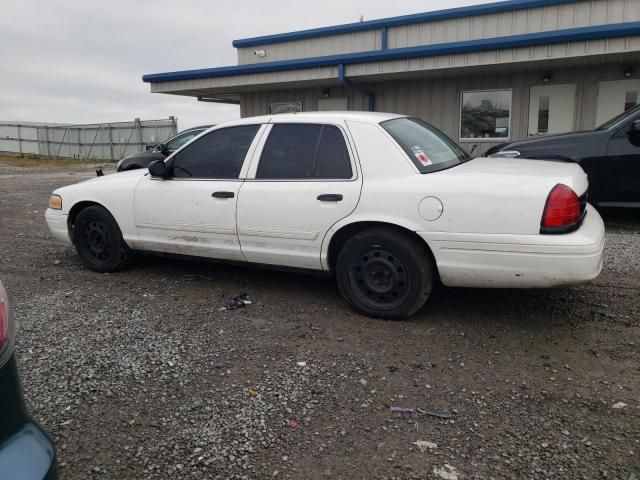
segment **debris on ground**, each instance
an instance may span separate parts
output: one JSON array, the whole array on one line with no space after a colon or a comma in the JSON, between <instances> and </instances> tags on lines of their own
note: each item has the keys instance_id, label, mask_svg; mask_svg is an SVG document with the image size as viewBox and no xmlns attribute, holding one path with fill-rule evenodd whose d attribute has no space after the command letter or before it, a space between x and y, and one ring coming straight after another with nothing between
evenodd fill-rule
<instances>
[{"instance_id":1,"label":"debris on ground","mask_svg":"<svg viewBox=\"0 0 640 480\"><path fill-rule=\"evenodd\" d=\"M251 398L255 398L259 396L260 393L258 389L254 388L250 388L249 390L249 394Z\"/></svg>"},{"instance_id":2,"label":"debris on ground","mask_svg":"<svg viewBox=\"0 0 640 480\"><path fill-rule=\"evenodd\" d=\"M611 407L614 409L621 409L626 407L628 405L623 402L618 402Z\"/></svg>"},{"instance_id":3,"label":"debris on ground","mask_svg":"<svg viewBox=\"0 0 640 480\"><path fill-rule=\"evenodd\" d=\"M447 480L458 480L458 476L459 474L456 468L448 464L444 464L443 468L434 467L433 473L438 477Z\"/></svg>"},{"instance_id":4,"label":"debris on ground","mask_svg":"<svg viewBox=\"0 0 640 480\"><path fill-rule=\"evenodd\" d=\"M433 411L430 411L419 408L417 408L416 411L424 415L425 415L446 419L450 419L454 417L451 414Z\"/></svg>"},{"instance_id":5,"label":"debris on ground","mask_svg":"<svg viewBox=\"0 0 640 480\"><path fill-rule=\"evenodd\" d=\"M391 406L390 408L390 412L393 413L412 413L415 411L411 408L395 406Z\"/></svg>"},{"instance_id":6,"label":"debris on ground","mask_svg":"<svg viewBox=\"0 0 640 480\"><path fill-rule=\"evenodd\" d=\"M297 366L301 367L305 367L307 364L308 363L304 361L300 361L296 363L297 365Z\"/></svg>"},{"instance_id":7,"label":"debris on ground","mask_svg":"<svg viewBox=\"0 0 640 480\"><path fill-rule=\"evenodd\" d=\"M295 419L290 419L290 421L289 421L291 429L294 430L298 428L298 421Z\"/></svg>"},{"instance_id":8,"label":"debris on ground","mask_svg":"<svg viewBox=\"0 0 640 480\"><path fill-rule=\"evenodd\" d=\"M222 310L233 310L241 308L244 308L252 303L248 298L248 293L243 293L235 297L232 300L227 306L222 308Z\"/></svg>"},{"instance_id":9,"label":"debris on ground","mask_svg":"<svg viewBox=\"0 0 640 480\"><path fill-rule=\"evenodd\" d=\"M429 441L422 440L418 440L414 442L411 442L418 447L421 453L423 453L428 450L432 449L437 448L437 444Z\"/></svg>"}]
</instances>

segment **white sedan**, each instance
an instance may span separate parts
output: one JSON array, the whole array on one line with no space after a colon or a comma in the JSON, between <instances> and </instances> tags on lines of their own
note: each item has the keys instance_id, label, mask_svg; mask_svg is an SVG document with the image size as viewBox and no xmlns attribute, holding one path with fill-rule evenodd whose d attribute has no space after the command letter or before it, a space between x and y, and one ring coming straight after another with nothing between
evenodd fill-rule
<instances>
[{"instance_id":1,"label":"white sedan","mask_svg":"<svg viewBox=\"0 0 640 480\"><path fill-rule=\"evenodd\" d=\"M56 190L51 196L45 218L54 237L73 243L86 267L97 272L112 272L129 265L135 251L151 251L333 272L343 296L357 311L370 316L394 319L410 316L423 306L438 278L446 286L515 288L546 287L581 283L595 278L601 272L605 230L598 212L586 202L587 178L582 169L574 163L502 158L471 158L443 133L419 119L392 114L353 112L326 112L247 118L210 128L163 161L153 162L148 169L107 175Z\"/></svg>"}]
</instances>

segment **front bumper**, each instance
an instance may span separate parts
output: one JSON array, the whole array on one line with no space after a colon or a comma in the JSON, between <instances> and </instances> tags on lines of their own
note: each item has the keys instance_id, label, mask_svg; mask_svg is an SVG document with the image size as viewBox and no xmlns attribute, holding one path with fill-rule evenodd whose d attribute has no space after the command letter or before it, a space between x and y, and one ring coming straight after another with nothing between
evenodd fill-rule
<instances>
[{"instance_id":1,"label":"front bumper","mask_svg":"<svg viewBox=\"0 0 640 480\"><path fill-rule=\"evenodd\" d=\"M454 287L501 288L520 288L549 287L578 284L590 281L598 276L602 268L602 258L604 246L604 224L599 214L591 205L587 205L587 213L583 223L579 229L572 233L553 235L530 235L447 233L417 232L431 248L435 258L441 280L445 285Z\"/></svg>"},{"instance_id":2,"label":"front bumper","mask_svg":"<svg viewBox=\"0 0 640 480\"><path fill-rule=\"evenodd\" d=\"M67 224L68 215L62 213L62 211L48 208L45 212L45 218L49 229L55 238L66 243L72 243L69 235L68 222Z\"/></svg>"},{"instance_id":3,"label":"front bumper","mask_svg":"<svg viewBox=\"0 0 640 480\"><path fill-rule=\"evenodd\" d=\"M16 364L15 357L11 357L7 363L0 368L0 434L0 480L39 480L44 479L53 480L58 478L57 469L57 462L54 444L44 430L31 418L26 409L24 402Z\"/></svg>"}]
</instances>

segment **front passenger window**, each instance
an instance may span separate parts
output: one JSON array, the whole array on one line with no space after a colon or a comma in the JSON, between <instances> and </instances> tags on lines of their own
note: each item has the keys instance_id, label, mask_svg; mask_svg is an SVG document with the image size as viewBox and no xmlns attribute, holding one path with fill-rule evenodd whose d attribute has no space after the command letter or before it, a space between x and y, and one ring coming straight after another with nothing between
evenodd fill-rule
<instances>
[{"instance_id":1,"label":"front passenger window","mask_svg":"<svg viewBox=\"0 0 640 480\"><path fill-rule=\"evenodd\" d=\"M260 125L246 125L215 130L186 147L173 157L170 166L170 176L177 178L214 179L236 179L239 175L247 153Z\"/></svg>"}]
</instances>

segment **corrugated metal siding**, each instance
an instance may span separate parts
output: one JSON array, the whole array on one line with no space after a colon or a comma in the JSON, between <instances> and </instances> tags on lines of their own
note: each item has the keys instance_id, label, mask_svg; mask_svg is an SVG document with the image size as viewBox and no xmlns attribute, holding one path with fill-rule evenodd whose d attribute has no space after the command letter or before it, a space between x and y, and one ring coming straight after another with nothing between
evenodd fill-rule
<instances>
[{"instance_id":1,"label":"corrugated metal siding","mask_svg":"<svg viewBox=\"0 0 640 480\"><path fill-rule=\"evenodd\" d=\"M496 37L623 22L640 21L640 0L579 0L574 3L546 7L470 17L388 28L388 48L393 48ZM242 64L272 61L373 50L381 48L381 35L379 30L359 32L238 49L238 63ZM253 55L254 50L265 50L268 54L263 59Z\"/></svg>"},{"instance_id":2,"label":"corrugated metal siding","mask_svg":"<svg viewBox=\"0 0 640 480\"><path fill-rule=\"evenodd\" d=\"M347 77L353 78L383 75L393 75L424 71L433 73L434 70L464 67L473 67L510 64L517 62L528 62L554 60L561 60L592 55L634 52L640 51L640 36L614 39L588 41L470 53L347 65L345 69ZM243 75L152 83L151 93L182 93L192 95L205 95L206 90L212 95L258 88L262 86L282 85L286 88L299 87L305 82L337 80L338 75L337 66Z\"/></svg>"},{"instance_id":3,"label":"corrugated metal siding","mask_svg":"<svg viewBox=\"0 0 640 480\"><path fill-rule=\"evenodd\" d=\"M464 67L489 66L499 64L509 64L517 62L529 62L566 59L594 55L632 52L640 50L640 36L615 39L598 40L509 49L441 56L347 65L345 69L347 76L352 78L384 74L398 74L412 72Z\"/></svg>"},{"instance_id":4,"label":"corrugated metal siding","mask_svg":"<svg viewBox=\"0 0 640 480\"><path fill-rule=\"evenodd\" d=\"M541 8L470 17L427 23L394 27L388 30L388 47L394 48L469 40L473 40L590 26L612 23L640 21L640 2L636 0L591 0Z\"/></svg>"},{"instance_id":5,"label":"corrugated metal siding","mask_svg":"<svg viewBox=\"0 0 640 480\"><path fill-rule=\"evenodd\" d=\"M361 32L357 32L312 39L308 39L261 46L250 48L238 48L238 64L249 64L297 58L303 58L344 53L350 53L381 49L381 35L379 29ZM262 59L253 53L257 50L265 50L268 55Z\"/></svg>"},{"instance_id":6,"label":"corrugated metal siding","mask_svg":"<svg viewBox=\"0 0 640 480\"><path fill-rule=\"evenodd\" d=\"M304 82L321 80L336 79L338 75L337 66L315 68L243 75L237 75L222 77L151 83L151 93L177 93L184 92L190 95L195 95L200 91L216 89L216 93L234 92L238 91L238 87L246 86L251 87L283 83L292 84L296 82Z\"/></svg>"},{"instance_id":7,"label":"corrugated metal siding","mask_svg":"<svg viewBox=\"0 0 640 480\"><path fill-rule=\"evenodd\" d=\"M467 90L512 89L511 139L527 137L530 86L542 84L539 70L530 70L496 75L464 75L441 78L391 81L367 85L375 92L377 111L394 112L419 117L435 125L455 140L459 140L461 92ZM622 64L610 64L596 67L579 67L554 69L552 84L574 83L577 87L577 93L574 126L575 131L595 128L596 103L598 83L603 80L622 79ZM288 101L302 101L304 111L317 110L317 102L322 96L322 88L280 90L276 92L245 93L241 95L241 116L265 115L269 102ZM350 110L367 110L367 99L356 90L346 87L331 88L331 97L348 97ZM480 142L475 152L479 154L498 142ZM640 76L640 60L634 63L635 77ZM470 150L475 141L461 143L465 149Z\"/></svg>"}]
</instances>

